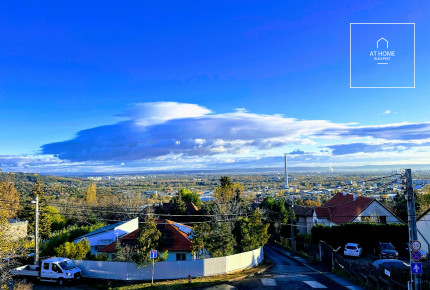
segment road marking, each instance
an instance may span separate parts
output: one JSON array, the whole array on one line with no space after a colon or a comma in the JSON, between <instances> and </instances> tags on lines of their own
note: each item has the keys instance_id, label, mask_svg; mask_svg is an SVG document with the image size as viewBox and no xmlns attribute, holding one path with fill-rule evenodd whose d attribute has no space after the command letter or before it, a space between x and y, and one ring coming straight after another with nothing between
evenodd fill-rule
<instances>
[{"instance_id":1,"label":"road marking","mask_svg":"<svg viewBox=\"0 0 430 290\"><path fill-rule=\"evenodd\" d=\"M226 284L219 284L221 285L217 285L207 288L204 289L208 290L230 290L237 289L236 287Z\"/></svg>"},{"instance_id":2,"label":"road marking","mask_svg":"<svg viewBox=\"0 0 430 290\"><path fill-rule=\"evenodd\" d=\"M314 288L327 288L327 287L320 283L316 281L302 281L311 287Z\"/></svg>"},{"instance_id":3,"label":"road marking","mask_svg":"<svg viewBox=\"0 0 430 290\"><path fill-rule=\"evenodd\" d=\"M262 282L263 286L277 286L276 280L275 279L265 278L260 278L261 282Z\"/></svg>"}]
</instances>

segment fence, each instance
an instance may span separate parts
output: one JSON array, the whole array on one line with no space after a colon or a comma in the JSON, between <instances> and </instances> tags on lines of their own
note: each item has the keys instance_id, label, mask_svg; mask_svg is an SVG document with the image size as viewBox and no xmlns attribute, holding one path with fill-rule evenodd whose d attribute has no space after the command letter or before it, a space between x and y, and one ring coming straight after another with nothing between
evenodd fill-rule
<instances>
[{"instance_id":1,"label":"fence","mask_svg":"<svg viewBox=\"0 0 430 290\"><path fill-rule=\"evenodd\" d=\"M154 268L154 279L158 280L187 278L189 274L192 277L207 276L226 273L250 267L255 266L262 262L264 258L263 247L255 250L229 256L223 257L203 259L202 260L167 262L156 262ZM81 269L84 277L95 278L118 280L150 280L152 273L152 265L138 269L136 263L118 262L92 261L82 260L74 260L75 265Z\"/></svg>"},{"instance_id":2,"label":"fence","mask_svg":"<svg viewBox=\"0 0 430 290\"><path fill-rule=\"evenodd\" d=\"M389 271L381 267L378 268L369 263L358 261L354 261L344 258L340 250L339 251L322 241L320 241L320 251L321 255L320 260L327 265L333 270L338 269L342 270L350 275L363 282L371 288L382 289L408 289L408 282L410 279L410 275L409 270L393 269ZM422 277L420 290L430 290L430 278L426 275Z\"/></svg>"}]
</instances>

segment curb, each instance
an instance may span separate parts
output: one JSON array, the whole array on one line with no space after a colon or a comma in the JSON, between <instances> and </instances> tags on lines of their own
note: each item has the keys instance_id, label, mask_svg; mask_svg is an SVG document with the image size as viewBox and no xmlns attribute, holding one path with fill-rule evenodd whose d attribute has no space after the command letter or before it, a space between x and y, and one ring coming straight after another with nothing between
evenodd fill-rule
<instances>
[{"instance_id":1,"label":"curb","mask_svg":"<svg viewBox=\"0 0 430 290\"><path fill-rule=\"evenodd\" d=\"M228 280L228 282L232 282L240 280L257 275L262 273L266 271L272 267L273 265L273 263L269 261L270 263L270 265L268 265L264 268L256 272L251 274L245 275ZM267 259L266 261L268 261Z\"/></svg>"}]
</instances>

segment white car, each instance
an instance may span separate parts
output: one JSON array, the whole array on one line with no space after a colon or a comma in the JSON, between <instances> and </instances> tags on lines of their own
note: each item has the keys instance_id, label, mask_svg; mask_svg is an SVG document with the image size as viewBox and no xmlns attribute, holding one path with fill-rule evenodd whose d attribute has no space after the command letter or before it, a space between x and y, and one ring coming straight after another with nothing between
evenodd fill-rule
<instances>
[{"instance_id":1,"label":"white car","mask_svg":"<svg viewBox=\"0 0 430 290\"><path fill-rule=\"evenodd\" d=\"M360 257L362 253L362 249L359 244L355 243L348 243L345 247L344 252L344 256L356 257Z\"/></svg>"}]
</instances>

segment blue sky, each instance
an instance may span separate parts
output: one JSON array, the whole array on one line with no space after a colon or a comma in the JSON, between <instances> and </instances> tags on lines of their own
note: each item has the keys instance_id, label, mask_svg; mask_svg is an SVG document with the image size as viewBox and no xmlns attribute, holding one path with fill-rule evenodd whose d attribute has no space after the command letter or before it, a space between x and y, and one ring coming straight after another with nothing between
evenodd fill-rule
<instances>
[{"instance_id":1,"label":"blue sky","mask_svg":"<svg viewBox=\"0 0 430 290\"><path fill-rule=\"evenodd\" d=\"M291 164L299 166L324 166L390 164L430 164L429 65L430 3L422 1L229 1L224 3L127 1L122 3L110 1L76 1L68 3L45 1L41 3L2 3L0 13L0 164L4 170L34 172L104 172L173 169L223 168L253 166L278 166L278 158L283 152L291 153ZM416 89L351 89L349 82L349 31L351 22L377 22L416 23ZM396 46L399 57L408 44L406 40ZM402 74L393 74L389 79L400 82ZM367 68L358 66L358 73L367 75Z\"/></svg>"}]
</instances>

